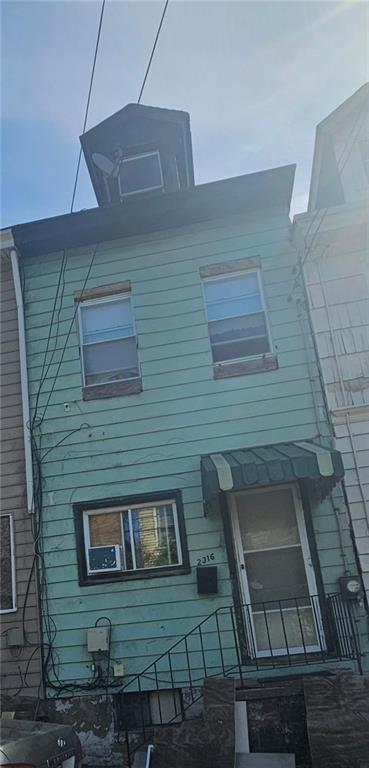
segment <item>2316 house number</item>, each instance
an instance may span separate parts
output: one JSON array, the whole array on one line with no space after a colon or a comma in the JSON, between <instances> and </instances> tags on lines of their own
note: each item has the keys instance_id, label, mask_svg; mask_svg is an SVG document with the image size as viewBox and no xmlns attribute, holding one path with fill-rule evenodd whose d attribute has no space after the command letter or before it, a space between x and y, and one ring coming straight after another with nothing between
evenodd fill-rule
<instances>
[{"instance_id":1,"label":"2316 house number","mask_svg":"<svg viewBox=\"0 0 369 768\"><path fill-rule=\"evenodd\" d=\"M212 553L205 556L201 557L197 559L197 565L203 565L211 561L214 561L215 559L215 555L216 554Z\"/></svg>"}]
</instances>

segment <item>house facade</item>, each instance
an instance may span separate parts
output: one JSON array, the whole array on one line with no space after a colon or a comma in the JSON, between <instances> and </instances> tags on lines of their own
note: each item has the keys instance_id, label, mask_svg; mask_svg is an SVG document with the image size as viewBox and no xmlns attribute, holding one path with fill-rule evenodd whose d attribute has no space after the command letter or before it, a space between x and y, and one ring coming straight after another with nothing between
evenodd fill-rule
<instances>
[{"instance_id":1,"label":"house facade","mask_svg":"<svg viewBox=\"0 0 369 768\"><path fill-rule=\"evenodd\" d=\"M317 128L316 142L308 213L295 217L295 238L303 260L310 310L328 406L334 431L336 445L343 458L345 469L345 487L352 531L356 546L365 592L369 595L369 227L369 85L366 84L323 121Z\"/></svg>"},{"instance_id":2,"label":"house facade","mask_svg":"<svg viewBox=\"0 0 369 768\"><path fill-rule=\"evenodd\" d=\"M23 315L19 293L20 284L18 269L11 232L2 231L0 246L1 363L0 374L1 400L0 437L1 453L0 486L1 512L0 516L1 536L0 620L1 628L1 689L5 696L26 695L33 698L33 712L37 704L37 698L42 691L42 679L36 566L33 535L31 457L28 438L24 438L24 422L28 417L27 404L27 394L24 390L25 377L21 373L22 364L26 375L26 362L20 327ZM28 451L28 476L26 471ZM4 709L7 705L4 698Z\"/></svg>"},{"instance_id":3,"label":"house facade","mask_svg":"<svg viewBox=\"0 0 369 768\"><path fill-rule=\"evenodd\" d=\"M323 739L328 744L329 716L321 736L322 706L329 708L331 725L337 705L336 684L342 691L340 707L354 687L359 701L365 690L357 673L367 667L368 647L358 595L349 588L360 576L345 515L342 460L334 445L305 305L294 292L297 259L289 213L295 167L289 166L198 186L194 185L189 121L186 113L130 105L81 137L99 207L90 210L13 227L13 235L23 267L29 388L37 495L35 512L42 532L38 542L44 635L46 692L56 714L76 723L88 754L133 765L135 753L153 726L178 725L168 730L178 766L186 763L184 731L188 718L201 712L204 679L237 680L236 725L228 726L234 752L216 758L207 744L211 764L233 765L235 752L293 752L298 767L317 765ZM182 745L173 743L173 733L181 733Z\"/></svg>"}]
</instances>

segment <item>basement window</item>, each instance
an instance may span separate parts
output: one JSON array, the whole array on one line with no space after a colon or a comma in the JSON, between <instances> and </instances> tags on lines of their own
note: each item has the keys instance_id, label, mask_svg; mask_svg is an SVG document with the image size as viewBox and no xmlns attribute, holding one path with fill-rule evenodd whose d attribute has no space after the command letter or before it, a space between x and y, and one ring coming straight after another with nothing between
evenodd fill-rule
<instances>
[{"instance_id":1,"label":"basement window","mask_svg":"<svg viewBox=\"0 0 369 768\"><path fill-rule=\"evenodd\" d=\"M120 164L118 180L120 195L123 197L149 191L159 190L163 189L163 177L159 152L155 151L124 158Z\"/></svg>"},{"instance_id":2,"label":"basement window","mask_svg":"<svg viewBox=\"0 0 369 768\"><path fill-rule=\"evenodd\" d=\"M82 583L97 580L113 580L117 578L134 578L160 575L169 572L188 571L188 560L182 510L178 492L169 497L158 496L143 502L135 498L125 503L101 506L91 505L77 505L75 509L77 534L81 540L80 555L80 574Z\"/></svg>"},{"instance_id":3,"label":"basement window","mask_svg":"<svg viewBox=\"0 0 369 768\"><path fill-rule=\"evenodd\" d=\"M1 578L0 585L0 613L6 613L16 611L16 592L15 569L14 535L13 520L12 515L0 515L0 539L1 543L0 558L0 574Z\"/></svg>"}]
</instances>

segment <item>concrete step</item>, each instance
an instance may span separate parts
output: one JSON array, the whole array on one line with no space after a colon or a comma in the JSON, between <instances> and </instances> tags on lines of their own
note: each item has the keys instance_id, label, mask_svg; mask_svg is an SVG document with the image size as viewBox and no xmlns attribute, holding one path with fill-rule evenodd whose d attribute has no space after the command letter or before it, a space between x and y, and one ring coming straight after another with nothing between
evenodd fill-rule
<instances>
[{"instance_id":1,"label":"concrete step","mask_svg":"<svg viewBox=\"0 0 369 768\"><path fill-rule=\"evenodd\" d=\"M295 768L295 758L293 754L259 753L238 753L236 756L236 768Z\"/></svg>"}]
</instances>

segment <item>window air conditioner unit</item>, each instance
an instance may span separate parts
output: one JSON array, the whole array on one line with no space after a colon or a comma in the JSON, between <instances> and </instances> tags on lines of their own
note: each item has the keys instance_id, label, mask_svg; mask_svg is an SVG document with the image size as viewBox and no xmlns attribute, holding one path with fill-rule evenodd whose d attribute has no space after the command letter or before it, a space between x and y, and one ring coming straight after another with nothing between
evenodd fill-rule
<instances>
[{"instance_id":1,"label":"window air conditioner unit","mask_svg":"<svg viewBox=\"0 0 369 768\"><path fill-rule=\"evenodd\" d=\"M88 550L88 573L100 573L120 571L122 570L122 547L119 545L112 545L110 546L104 546L90 547Z\"/></svg>"}]
</instances>

